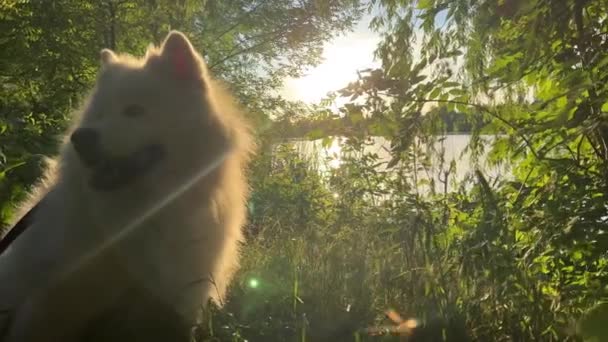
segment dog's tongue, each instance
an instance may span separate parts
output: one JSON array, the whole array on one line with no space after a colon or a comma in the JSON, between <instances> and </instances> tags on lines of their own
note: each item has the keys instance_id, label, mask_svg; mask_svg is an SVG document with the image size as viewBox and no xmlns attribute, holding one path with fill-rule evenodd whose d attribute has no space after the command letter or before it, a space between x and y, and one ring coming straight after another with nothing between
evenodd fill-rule
<instances>
[{"instance_id":1,"label":"dog's tongue","mask_svg":"<svg viewBox=\"0 0 608 342\"><path fill-rule=\"evenodd\" d=\"M94 189L102 191L108 191L115 190L134 182L137 178L142 176L162 159L164 154L161 146L157 145L150 145L139 150L127 157L108 159L94 168L94 171L90 183Z\"/></svg>"}]
</instances>

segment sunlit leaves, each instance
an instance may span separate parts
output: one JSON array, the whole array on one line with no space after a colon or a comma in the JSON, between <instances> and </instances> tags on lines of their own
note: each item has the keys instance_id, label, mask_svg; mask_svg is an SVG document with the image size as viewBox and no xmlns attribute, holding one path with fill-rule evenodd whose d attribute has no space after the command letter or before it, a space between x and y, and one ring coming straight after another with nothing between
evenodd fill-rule
<instances>
[{"instance_id":1,"label":"sunlit leaves","mask_svg":"<svg viewBox=\"0 0 608 342\"><path fill-rule=\"evenodd\" d=\"M491 68L489 68L487 72L491 74L497 73L499 72L503 72L506 67L513 63L521 61L521 60L524 55L521 51L511 55L503 55L498 58L493 64Z\"/></svg>"},{"instance_id":2,"label":"sunlit leaves","mask_svg":"<svg viewBox=\"0 0 608 342\"><path fill-rule=\"evenodd\" d=\"M431 8L433 6L434 0L418 0L417 3L417 8L423 10L427 10Z\"/></svg>"},{"instance_id":3,"label":"sunlit leaves","mask_svg":"<svg viewBox=\"0 0 608 342\"><path fill-rule=\"evenodd\" d=\"M464 243L470 250L462 256L485 272L465 268L469 272L510 282L500 289L516 296L526 297L547 315L520 320L516 329L532 336L559 339L563 331L555 325L557 316L573 319L597 296L606 296L608 289L599 290L594 284L608 278L599 265L606 262L605 250L608 246L603 225L608 212L604 201L608 168L608 114L608 88L603 86L608 77L608 59L604 56L607 4L599 1L482 1L473 6L466 2L411 1L398 5L389 1L380 1L391 9L390 14L377 21L388 35L379 50L387 82L361 82L359 87L368 97L381 90L390 110L384 113L400 125L399 134L393 138L393 158L388 165L394 168L412 152L411 135L419 137L437 133L437 126L442 126L441 110L463 112L473 124L470 128L473 135L499 132L505 135L495 140L491 147L490 161L495 164L510 163L515 180L491 186L481 177L479 187L468 195L480 194L482 204L472 205L468 215L458 212L454 224L468 221ZM446 20L442 28L436 25L437 10L446 12ZM408 39L416 30L421 40ZM471 151L481 148L485 144L472 144ZM488 196L501 205L489 205ZM506 277L502 272L514 274L515 278ZM475 288L481 281L472 281ZM400 55L394 51L409 51ZM508 250L515 247L515 255Z\"/></svg>"}]
</instances>

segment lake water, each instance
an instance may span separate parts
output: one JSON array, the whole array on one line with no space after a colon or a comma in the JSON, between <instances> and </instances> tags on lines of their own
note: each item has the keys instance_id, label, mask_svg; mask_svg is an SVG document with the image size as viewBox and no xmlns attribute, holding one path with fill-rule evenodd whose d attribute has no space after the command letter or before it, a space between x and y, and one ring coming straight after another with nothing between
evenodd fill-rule
<instances>
[{"instance_id":1,"label":"lake water","mask_svg":"<svg viewBox=\"0 0 608 342\"><path fill-rule=\"evenodd\" d=\"M450 182L452 188L460 183L477 168L481 170L491 184L496 179L504 179L511 176L507 166L495 167L489 166L487 162L487 151L494 137L489 135L481 136L486 151L475 160L467 150L467 146L471 140L471 135L459 134L449 134L438 138L432 147L437 151L443 151L444 162L442 167L438 156L434 157L429 172L420 172L418 176L421 179L433 177L437 187L441 184L439 180L450 167L450 163L454 161L455 167L450 174ZM323 147L323 140L305 141L297 141L294 146L302 156L309 158L316 163L322 172L339 167L344 157L343 147L345 139L341 137L334 137L328 147ZM372 137L371 143L364 148L364 152L378 154L378 161L387 162L391 160L390 152L390 142L382 137ZM385 169L385 164L380 167ZM427 148L432 146L423 146Z\"/></svg>"}]
</instances>

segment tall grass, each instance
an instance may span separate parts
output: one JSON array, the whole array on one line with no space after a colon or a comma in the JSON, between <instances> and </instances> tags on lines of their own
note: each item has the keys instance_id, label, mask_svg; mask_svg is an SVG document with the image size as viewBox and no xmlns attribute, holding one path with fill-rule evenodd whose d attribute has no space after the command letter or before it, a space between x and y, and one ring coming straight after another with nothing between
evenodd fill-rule
<instances>
[{"instance_id":1,"label":"tall grass","mask_svg":"<svg viewBox=\"0 0 608 342\"><path fill-rule=\"evenodd\" d=\"M532 271L523 252L542 255L542 251L532 251L508 235L517 219L504 212L501 194L488 185L480 172L459 190L420 196L409 175L420 167L414 161L384 172L376 155L362 152L360 143L347 146L341 166L326 173L318 172L319 165L302 158L290 145L282 145L271 155L263 155L252 169L253 195L250 205L250 223L247 228L248 240L244 252L241 270L232 285L229 297L221 311L212 306L207 313L205 323L198 327L198 340L203 341L352 341L399 340L399 336L371 336L366 328L395 325L385 315L391 308L406 318L415 317L426 330L421 330L421 341L464 341L466 335L475 340L575 340L569 319L592 301L593 295L580 292L581 300L573 307L556 306L555 298L542 290L554 283L539 271ZM606 277L605 269L595 268L594 278Z\"/></svg>"}]
</instances>

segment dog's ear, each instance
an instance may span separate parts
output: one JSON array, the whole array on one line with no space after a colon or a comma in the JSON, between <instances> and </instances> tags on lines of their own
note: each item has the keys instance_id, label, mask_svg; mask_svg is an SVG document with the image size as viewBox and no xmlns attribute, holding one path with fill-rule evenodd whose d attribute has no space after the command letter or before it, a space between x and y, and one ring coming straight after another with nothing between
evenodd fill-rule
<instances>
[{"instance_id":1,"label":"dog's ear","mask_svg":"<svg viewBox=\"0 0 608 342\"><path fill-rule=\"evenodd\" d=\"M190 81L202 82L202 69L198 55L185 35L178 31L171 31L166 38L162 45L160 57L168 65L171 75L181 80Z\"/></svg>"},{"instance_id":2,"label":"dog's ear","mask_svg":"<svg viewBox=\"0 0 608 342\"><path fill-rule=\"evenodd\" d=\"M101 50L100 55L102 66L107 66L117 61L117 57L113 51L109 49L105 48Z\"/></svg>"}]
</instances>

